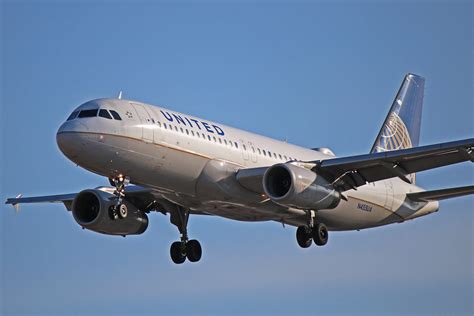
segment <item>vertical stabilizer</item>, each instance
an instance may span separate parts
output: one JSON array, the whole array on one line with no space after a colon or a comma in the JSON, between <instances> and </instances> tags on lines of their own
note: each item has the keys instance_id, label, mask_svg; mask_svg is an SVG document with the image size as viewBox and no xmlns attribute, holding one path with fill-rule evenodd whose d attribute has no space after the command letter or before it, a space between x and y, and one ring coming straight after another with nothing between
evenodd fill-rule
<instances>
[{"instance_id":1,"label":"vertical stabilizer","mask_svg":"<svg viewBox=\"0 0 474 316\"><path fill-rule=\"evenodd\" d=\"M372 153L389 151L414 147L419 145L420 132L425 80L424 78L414 74L407 74L404 79L380 131L370 152ZM412 183L415 179L413 174Z\"/></svg>"}]
</instances>

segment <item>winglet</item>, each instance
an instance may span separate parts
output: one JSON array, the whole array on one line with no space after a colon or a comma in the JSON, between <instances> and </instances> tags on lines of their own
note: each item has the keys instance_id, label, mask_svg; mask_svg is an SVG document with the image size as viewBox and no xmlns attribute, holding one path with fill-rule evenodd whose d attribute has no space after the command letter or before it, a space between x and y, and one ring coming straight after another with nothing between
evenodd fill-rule
<instances>
[{"instance_id":1,"label":"winglet","mask_svg":"<svg viewBox=\"0 0 474 316\"><path fill-rule=\"evenodd\" d=\"M18 214L20 211L20 207L19 203L12 203L13 208L14 208L16 213ZM17 195L15 199L20 199L23 195L24 194L21 194Z\"/></svg>"},{"instance_id":2,"label":"winglet","mask_svg":"<svg viewBox=\"0 0 474 316\"><path fill-rule=\"evenodd\" d=\"M119 100L122 99L122 89L119 93L118 97L117 97Z\"/></svg>"}]
</instances>

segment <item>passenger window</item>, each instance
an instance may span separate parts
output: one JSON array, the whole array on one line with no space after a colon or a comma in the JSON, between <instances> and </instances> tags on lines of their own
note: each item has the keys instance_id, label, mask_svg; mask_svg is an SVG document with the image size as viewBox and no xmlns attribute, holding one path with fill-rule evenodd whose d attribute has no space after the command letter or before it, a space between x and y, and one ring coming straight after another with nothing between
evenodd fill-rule
<instances>
[{"instance_id":1,"label":"passenger window","mask_svg":"<svg viewBox=\"0 0 474 316\"><path fill-rule=\"evenodd\" d=\"M178 132L178 130L177 126L174 126L175 131Z\"/></svg>"},{"instance_id":2,"label":"passenger window","mask_svg":"<svg viewBox=\"0 0 474 316\"><path fill-rule=\"evenodd\" d=\"M283 159L281 154L279 154L279 157L281 161Z\"/></svg>"},{"instance_id":3,"label":"passenger window","mask_svg":"<svg viewBox=\"0 0 474 316\"><path fill-rule=\"evenodd\" d=\"M288 160L286 154L284 157L285 160Z\"/></svg>"},{"instance_id":4,"label":"passenger window","mask_svg":"<svg viewBox=\"0 0 474 316\"><path fill-rule=\"evenodd\" d=\"M255 151L254 147L250 147L252 148L252 152L255 153Z\"/></svg>"},{"instance_id":5,"label":"passenger window","mask_svg":"<svg viewBox=\"0 0 474 316\"><path fill-rule=\"evenodd\" d=\"M264 149L263 152L264 156L266 156L266 151Z\"/></svg>"},{"instance_id":6,"label":"passenger window","mask_svg":"<svg viewBox=\"0 0 474 316\"><path fill-rule=\"evenodd\" d=\"M195 134L193 130L191 130L192 136L195 136Z\"/></svg>"},{"instance_id":7,"label":"passenger window","mask_svg":"<svg viewBox=\"0 0 474 316\"><path fill-rule=\"evenodd\" d=\"M99 112L99 117L102 117L108 119L112 119L111 115L109 113L106 109L100 109Z\"/></svg>"},{"instance_id":8,"label":"passenger window","mask_svg":"<svg viewBox=\"0 0 474 316\"><path fill-rule=\"evenodd\" d=\"M269 150L268 152L268 153L271 158L272 154Z\"/></svg>"},{"instance_id":9,"label":"passenger window","mask_svg":"<svg viewBox=\"0 0 474 316\"><path fill-rule=\"evenodd\" d=\"M245 144L243 144L243 148L246 152L247 149Z\"/></svg>"},{"instance_id":10,"label":"passenger window","mask_svg":"<svg viewBox=\"0 0 474 316\"><path fill-rule=\"evenodd\" d=\"M94 110L84 110L80 112L78 116L79 118L96 117L97 115L98 110L96 109L92 109Z\"/></svg>"},{"instance_id":11,"label":"passenger window","mask_svg":"<svg viewBox=\"0 0 474 316\"><path fill-rule=\"evenodd\" d=\"M226 146L228 144L226 139L224 139L224 142Z\"/></svg>"},{"instance_id":12,"label":"passenger window","mask_svg":"<svg viewBox=\"0 0 474 316\"><path fill-rule=\"evenodd\" d=\"M208 140L211 141L211 138L208 134Z\"/></svg>"},{"instance_id":13,"label":"passenger window","mask_svg":"<svg viewBox=\"0 0 474 316\"><path fill-rule=\"evenodd\" d=\"M182 134L183 132L184 134L184 131L182 127L180 129Z\"/></svg>"},{"instance_id":14,"label":"passenger window","mask_svg":"<svg viewBox=\"0 0 474 316\"><path fill-rule=\"evenodd\" d=\"M238 148L238 146L237 142L234 142L236 148Z\"/></svg>"},{"instance_id":15,"label":"passenger window","mask_svg":"<svg viewBox=\"0 0 474 316\"><path fill-rule=\"evenodd\" d=\"M257 148L259 156L260 154L261 156L261 152L260 148Z\"/></svg>"},{"instance_id":16,"label":"passenger window","mask_svg":"<svg viewBox=\"0 0 474 316\"><path fill-rule=\"evenodd\" d=\"M214 142L217 142L216 137L213 137Z\"/></svg>"},{"instance_id":17,"label":"passenger window","mask_svg":"<svg viewBox=\"0 0 474 316\"><path fill-rule=\"evenodd\" d=\"M80 111L75 111L71 113L71 114L67 119L67 121L72 120L76 118L79 112Z\"/></svg>"},{"instance_id":18,"label":"passenger window","mask_svg":"<svg viewBox=\"0 0 474 316\"><path fill-rule=\"evenodd\" d=\"M112 110L110 110L110 112L115 120L122 120L120 116L116 111Z\"/></svg>"},{"instance_id":19,"label":"passenger window","mask_svg":"<svg viewBox=\"0 0 474 316\"><path fill-rule=\"evenodd\" d=\"M220 144L222 144L222 142L221 138L218 138Z\"/></svg>"},{"instance_id":20,"label":"passenger window","mask_svg":"<svg viewBox=\"0 0 474 316\"><path fill-rule=\"evenodd\" d=\"M158 121L157 123L160 128L161 126L161 122Z\"/></svg>"}]
</instances>

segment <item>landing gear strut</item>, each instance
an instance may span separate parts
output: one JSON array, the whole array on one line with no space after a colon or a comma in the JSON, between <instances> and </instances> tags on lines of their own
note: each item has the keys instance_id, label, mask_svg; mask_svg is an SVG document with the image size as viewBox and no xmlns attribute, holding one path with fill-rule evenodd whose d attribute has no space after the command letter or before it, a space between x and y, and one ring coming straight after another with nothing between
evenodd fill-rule
<instances>
[{"instance_id":1,"label":"landing gear strut","mask_svg":"<svg viewBox=\"0 0 474 316\"><path fill-rule=\"evenodd\" d=\"M125 196L125 186L129 184L130 178L119 175L117 178L109 179L110 184L115 187L114 195L118 198L116 200L116 204L110 207L109 211L109 215L111 219L126 218L128 214L128 209L125 203L122 202Z\"/></svg>"},{"instance_id":2,"label":"landing gear strut","mask_svg":"<svg viewBox=\"0 0 474 316\"><path fill-rule=\"evenodd\" d=\"M175 212L171 212L171 222L178 227L181 236L181 240L173 243L170 248L170 255L173 262L177 264L181 264L187 259L191 262L196 262L200 260L202 255L202 249L200 243L196 240L189 240L187 232L187 225L189 217L189 210L185 209L180 206L176 206Z\"/></svg>"},{"instance_id":3,"label":"landing gear strut","mask_svg":"<svg viewBox=\"0 0 474 316\"><path fill-rule=\"evenodd\" d=\"M296 234L297 242L300 247L304 248L308 248L311 244L314 239L315 245L321 246L326 245L328 241L328 231L326 226L322 223L315 221L315 212L311 210L309 214L310 216L309 225L303 226L298 227Z\"/></svg>"}]
</instances>

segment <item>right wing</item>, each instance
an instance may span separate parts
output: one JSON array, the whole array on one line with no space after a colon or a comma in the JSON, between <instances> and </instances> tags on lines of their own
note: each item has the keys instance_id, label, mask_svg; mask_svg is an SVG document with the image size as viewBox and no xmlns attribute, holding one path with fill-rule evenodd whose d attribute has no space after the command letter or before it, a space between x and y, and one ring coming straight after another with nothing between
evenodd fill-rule
<instances>
[{"instance_id":1,"label":"right wing","mask_svg":"<svg viewBox=\"0 0 474 316\"><path fill-rule=\"evenodd\" d=\"M78 193L72 193L68 194L54 195L47 196L27 197L23 197L21 194L14 198L8 198L4 204L10 204L14 207L17 212L19 212L19 204L28 203L63 203L69 212L71 210L72 204L74 199ZM140 209L145 207L155 200L155 198L152 193L151 189L133 185L125 186L125 192L126 194L125 199L132 203ZM99 187L95 189L107 192L113 194L115 189L112 187Z\"/></svg>"},{"instance_id":2,"label":"right wing","mask_svg":"<svg viewBox=\"0 0 474 316\"><path fill-rule=\"evenodd\" d=\"M19 204L28 203L63 203L68 210L71 210L72 202L77 194L78 193L70 193L72 194L52 195L48 196L28 197L24 197L20 194L15 198L8 198L4 204L11 204L15 208L16 212L19 212Z\"/></svg>"},{"instance_id":3,"label":"right wing","mask_svg":"<svg viewBox=\"0 0 474 316\"><path fill-rule=\"evenodd\" d=\"M451 198L474 194L474 186L464 186L466 187L461 187L444 189L418 192L414 193L408 193L407 196L410 200L417 202L423 202L436 201Z\"/></svg>"}]
</instances>

